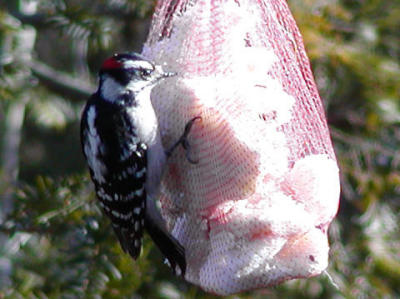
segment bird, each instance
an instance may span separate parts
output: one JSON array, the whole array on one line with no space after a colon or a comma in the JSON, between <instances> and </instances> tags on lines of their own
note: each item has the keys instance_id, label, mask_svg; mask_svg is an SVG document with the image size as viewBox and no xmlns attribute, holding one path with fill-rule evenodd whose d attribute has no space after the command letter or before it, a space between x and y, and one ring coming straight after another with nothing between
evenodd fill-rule
<instances>
[{"instance_id":1,"label":"bird","mask_svg":"<svg viewBox=\"0 0 400 299\"><path fill-rule=\"evenodd\" d=\"M185 248L167 230L156 204L162 174L169 156L180 144L186 151L186 156L189 162L194 164L198 162L189 157L190 148L187 138L195 121L202 118L196 115L186 123L182 135L169 149L165 150L161 140L157 117L150 99L151 90L162 81L177 74L163 71L162 67L134 52L116 53L104 61L99 72L99 85L97 91L89 97L82 113L80 134L82 150L85 157L98 201L104 212L110 219L116 235L123 250L135 260L140 256L144 229L166 258L166 263L170 265L174 274L184 277L186 270Z\"/></svg>"}]
</instances>

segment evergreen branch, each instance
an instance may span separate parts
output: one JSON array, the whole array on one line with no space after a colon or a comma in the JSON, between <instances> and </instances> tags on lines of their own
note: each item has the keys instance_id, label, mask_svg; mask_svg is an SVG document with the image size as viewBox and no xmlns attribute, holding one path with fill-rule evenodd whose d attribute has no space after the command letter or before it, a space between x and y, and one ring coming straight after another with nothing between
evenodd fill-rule
<instances>
[{"instance_id":1,"label":"evergreen branch","mask_svg":"<svg viewBox=\"0 0 400 299\"><path fill-rule=\"evenodd\" d=\"M396 150L390 148L386 146L381 142L378 142L374 140L370 140L366 138L363 138L359 136L355 136L344 132L336 128L330 127L330 133L333 138L346 144L350 145L354 148L356 148L364 152L370 153L373 151L392 157L396 155Z\"/></svg>"},{"instance_id":2,"label":"evergreen branch","mask_svg":"<svg viewBox=\"0 0 400 299\"><path fill-rule=\"evenodd\" d=\"M142 14L135 10L131 10L123 7L115 7L104 5L98 5L93 8L93 15L100 16L105 16L110 17L117 20L143 17ZM22 23L33 26L37 28L43 27L49 24L54 16L55 15L49 15L42 13L29 14L25 14L17 10L13 9L8 9L7 12ZM150 8L145 14L151 12Z\"/></svg>"},{"instance_id":3,"label":"evergreen branch","mask_svg":"<svg viewBox=\"0 0 400 299\"><path fill-rule=\"evenodd\" d=\"M85 80L79 78L75 78L72 76L58 71L43 63L38 61L33 60L30 62L30 66L33 73L42 83L55 92L74 100L81 100L86 99L92 94L95 89L95 87Z\"/></svg>"},{"instance_id":4,"label":"evergreen branch","mask_svg":"<svg viewBox=\"0 0 400 299\"><path fill-rule=\"evenodd\" d=\"M9 10L8 13L12 16L17 19L22 23L28 25L30 25L36 28L44 27L48 23L48 19L46 15L41 13L31 14L25 14L20 12L16 10Z\"/></svg>"},{"instance_id":5,"label":"evergreen branch","mask_svg":"<svg viewBox=\"0 0 400 299\"><path fill-rule=\"evenodd\" d=\"M54 218L60 216L60 215L65 216L71 213L85 205L88 202L85 200L76 200L70 204L59 209L52 210L40 216L37 220L39 224L43 224L48 222Z\"/></svg>"},{"instance_id":6,"label":"evergreen branch","mask_svg":"<svg viewBox=\"0 0 400 299\"><path fill-rule=\"evenodd\" d=\"M40 235L47 234L53 234L54 232L54 228L52 227L36 226L30 225L32 226L17 227L19 228L11 227L6 226L8 225L0 224L0 232L9 236L11 236L15 234L16 233L21 233L40 234Z\"/></svg>"}]
</instances>

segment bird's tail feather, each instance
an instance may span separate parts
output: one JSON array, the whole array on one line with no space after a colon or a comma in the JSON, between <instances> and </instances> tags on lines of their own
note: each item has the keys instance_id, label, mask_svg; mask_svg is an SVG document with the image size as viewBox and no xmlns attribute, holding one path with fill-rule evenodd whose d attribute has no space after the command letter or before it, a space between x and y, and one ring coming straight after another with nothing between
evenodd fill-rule
<instances>
[{"instance_id":1,"label":"bird's tail feather","mask_svg":"<svg viewBox=\"0 0 400 299\"><path fill-rule=\"evenodd\" d=\"M161 252L166 258L173 271L176 275L184 277L186 270L186 266L185 249L172 235L167 232L153 221L146 219L145 223L145 227L150 236L153 241L157 246Z\"/></svg>"}]
</instances>

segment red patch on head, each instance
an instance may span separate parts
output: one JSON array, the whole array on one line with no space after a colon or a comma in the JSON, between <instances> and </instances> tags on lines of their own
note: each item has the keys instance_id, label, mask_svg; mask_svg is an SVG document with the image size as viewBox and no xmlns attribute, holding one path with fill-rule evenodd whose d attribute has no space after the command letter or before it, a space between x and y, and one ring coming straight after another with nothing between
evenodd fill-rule
<instances>
[{"instance_id":1,"label":"red patch on head","mask_svg":"<svg viewBox=\"0 0 400 299\"><path fill-rule=\"evenodd\" d=\"M104 69L115 69L120 68L122 67L122 63L115 59L115 57L111 57L107 59L106 59L103 64L101 68Z\"/></svg>"}]
</instances>

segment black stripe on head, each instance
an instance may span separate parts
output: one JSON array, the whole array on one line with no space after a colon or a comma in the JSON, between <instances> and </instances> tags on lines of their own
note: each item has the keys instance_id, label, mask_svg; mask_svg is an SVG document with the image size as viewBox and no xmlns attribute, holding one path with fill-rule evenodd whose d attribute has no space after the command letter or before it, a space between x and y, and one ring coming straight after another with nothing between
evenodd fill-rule
<instances>
[{"instance_id":1,"label":"black stripe on head","mask_svg":"<svg viewBox=\"0 0 400 299\"><path fill-rule=\"evenodd\" d=\"M148 76L154 71L155 67L151 62L139 54L132 52L128 53L123 53L115 54L111 57L105 60L101 68L100 72L100 76L105 73L111 76L118 82L122 85L127 85L131 80L136 78L139 80L143 79L141 74L144 74Z\"/></svg>"}]
</instances>

